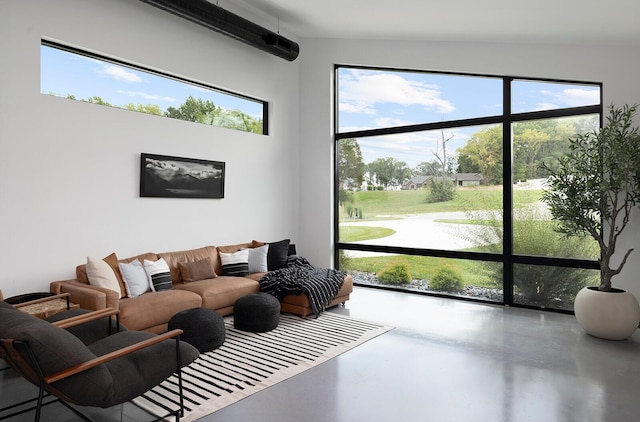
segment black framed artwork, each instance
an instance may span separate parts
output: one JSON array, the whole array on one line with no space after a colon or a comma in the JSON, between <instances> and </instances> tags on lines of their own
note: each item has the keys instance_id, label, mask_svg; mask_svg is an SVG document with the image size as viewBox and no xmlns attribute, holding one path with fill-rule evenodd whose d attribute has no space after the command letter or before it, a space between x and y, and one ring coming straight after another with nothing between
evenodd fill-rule
<instances>
[{"instance_id":1,"label":"black framed artwork","mask_svg":"<svg viewBox=\"0 0 640 422\"><path fill-rule=\"evenodd\" d=\"M224 198L225 166L224 162L141 153L140 182L140 197L198 198Z\"/></svg>"}]
</instances>

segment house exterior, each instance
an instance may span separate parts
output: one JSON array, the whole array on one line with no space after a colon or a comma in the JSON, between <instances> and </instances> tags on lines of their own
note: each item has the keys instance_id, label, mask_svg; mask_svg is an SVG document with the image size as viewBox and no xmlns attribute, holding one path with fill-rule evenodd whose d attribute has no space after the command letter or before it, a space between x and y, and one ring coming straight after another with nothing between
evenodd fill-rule
<instances>
[{"instance_id":1,"label":"house exterior","mask_svg":"<svg viewBox=\"0 0 640 422\"><path fill-rule=\"evenodd\" d=\"M456 186L460 187L477 186L483 184L484 180L482 174L478 173L458 173L453 176L453 180L455 181Z\"/></svg>"},{"instance_id":2,"label":"house exterior","mask_svg":"<svg viewBox=\"0 0 640 422\"><path fill-rule=\"evenodd\" d=\"M478 186L484 183L484 179L481 173L457 173L450 177L446 177L446 180L453 181L457 187L461 187ZM422 189L432 176L419 175L411 178L402 185L402 190L415 190ZM440 180L442 179L436 176L436 180Z\"/></svg>"},{"instance_id":3,"label":"house exterior","mask_svg":"<svg viewBox=\"0 0 640 422\"><path fill-rule=\"evenodd\" d=\"M403 190L416 190L421 189L431 176L419 175L418 176L414 176L403 184L402 187Z\"/></svg>"}]
</instances>

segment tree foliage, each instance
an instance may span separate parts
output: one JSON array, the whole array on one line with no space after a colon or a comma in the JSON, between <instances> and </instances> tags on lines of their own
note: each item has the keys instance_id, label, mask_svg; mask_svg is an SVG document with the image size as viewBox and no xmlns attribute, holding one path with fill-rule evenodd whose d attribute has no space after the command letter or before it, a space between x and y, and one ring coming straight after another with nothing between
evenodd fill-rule
<instances>
[{"instance_id":1,"label":"tree foliage","mask_svg":"<svg viewBox=\"0 0 640 422\"><path fill-rule=\"evenodd\" d=\"M438 176L441 171L441 164L436 160L426 162L421 162L414 168L413 173L415 175L434 176Z\"/></svg>"},{"instance_id":2,"label":"tree foliage","mask_svg":"<svg viewBox=\"0 0 640 422\"><path fill-rule=\"evenodd\" d=\"M576 251L580 251L580 258L592 259L597 256L597 244L578 238L564 238L553 231L553 226L545 212L538 207L531 205L517 210L513 217L513 241L514 253L522 255L577 258ZM553 266L544 266L520 264L514 266L514 283L519 302L557 308L558 302L565 303L571 302L579 290L595 281L591 270ZM474 224L459 231L459 236L474 245L479 251L498 254L503 252L504 227L500 202L485 204L485 211L466 211L467 215ZM485 263L483 269L489 277L496 280L496 286L501 285L504 277L503 265L497 266L491 263Z\"/></svg>"},{"instance_id":3,"label":"tree foliage","mask_svg":"<svg viewBox=\"0 0 640 422\"><path fill-rule=\"evenodd\" d=\"M542 161L552 163L555 158L562 156L569 149L569 138L578 133L583 133L597 128L597 120L594 115L578 118L546 119L521 122L513 124L513 177L515 181L542 178L546 177L547 173L541 165ZM498 125L482 129L472 135L465 146L458 149L458 173L482 173L487 184L501 184L503 180L503 139L502 126ZM548 165L553 168L553 163Z\"/></svg>"},{"instance_id":4,"label":"tree foliage","mask_svg":"<svg viewBox=\"0 0 640 422\"><path fill-rule=\"evenodd\" d=\"M112 107L113 106L109 103L103 100L101 97L97 96L94 96L85 101L87 102L100 105Z\"/></svg>"},{"instance_id":5,"label":"tree foliage","mask_svg":"<svg viewBox=\"0 0 640 422\"><path fill-rule=\"evenodd\" d=\"M438 180L434 177L430 177L427 182L427 186L428 192L426 201L429 203L445 202L453 199L456 192L455 183L449 180L442 181Z\"/></svg>"},{"instance_id":6,"label":"tree foliage","mask_svg":"<svg viewBox=\"0 0 640 422\"><path fill-rule=\"evenodd\" d=\"M342 189L351 189L358 188L362 185L364 178L365 166L359 144L356 139L351 138L338 141L338 175L340 184Z\"/></svg>"},{"instance_id":7,"label":"tree foliage","mask_svg":"<svg viewBox=\"0 0 640 422\"><path fill-rule=\"evenodd\" d=\"M136 104L132 102L125 105L124 108L129 110L141 112L149 114L157 115L162 116L163 112L159 106L154 104L149 104L145 105L141 104Z\"/></svg>"},{"instance_id":8,"label":"tree foliage","mask_svg":"<svg viewBox=\"0 0 640 422\"><path fill-rule=\"evenodd\" d=\"M396 159L392 157L383 158L377 159L366 165L366 170L372 178L374 175L377 182L387 188L391 186L398 186L400 185L411 176L411 171L405 162Z\"/></svg>"},{"instance_id":9,"label":"tree foliage","mask_svg":"<svg viewBox=\"0 0 640 422\"><path fill-rule=\"evenodd\" d=\"M503 177L503 157L502 126L493 126L481 130L472 135L464 147L458 149L458 171L462 173L482 173L486 184L498 184L502 183Z\"/></svg>"},{"instance_id":10,"label":"tree foliage","mask_svg":"<svg viewBox=\"0 0 640 422\"><path fill-rule=\"evenodd\" d=\"M600 290L611 291L611 278L619 273L633 250L629 249L624 253L618 266L611 268L611 259L615 253L617 240L627 226L632 210L640 200L640 130L632 124L639 105L616 107L611 104L607 118L607 123L601 130L591 131L570 138L569 151L558 159L553 167L544 163L543 167L549 174L549 189L544 192L543 199L549 206L552 216L557 222L556 230L566 236L589 236L597 241L600 249L600 259L601 279Z\"/></svg>"},{"instance_id":11,"label":"tree foliage","mask_svg":"<svg viewBox=\"0 0 640 422\"><path fill-rule=\"evenodd\" d=\"M126 109L150 114L163 116L188 121L260 134L263 134L263 120L260 118L255 118L239 110L232 110L221 107L217 107L212 101L189 96L184 103L176 107L169 107L164 112L157 104L137 104L132 102L120 107ZM112 107L117 107L104 100L98 96L94 96L86 100L81 100L87 102ZM76 100L74 95L69 94L65 98ZM51 92L50 95L56 95Z\"/></svg>"},{"instance_id":12,"label":"tree foliage","mask_svg":"<svg viewBox=\"0 0 640 422\"><path fill-rule=\"evenodd\" d=\"M211 101L190 96L178 108L168 107L164 115L168 117L210 125L262 134L263 132L263 123L261 119L256 119L241 111L237 110L230 110L217 106Z\"/></svg>"},{"instance_id":13,"label":"tree foliage","mask_svg":"<svg viewBox=\"0 0 640 422\"><path fill-rule=\"evenodd\" d=\"M176 108L172 107L168 107L164 116L172 118L205 124L212 124L216 115L216 106L212 101L208 100L197 99L191 96L189 96L182 105Z\"/></svg>"}]
</instances>

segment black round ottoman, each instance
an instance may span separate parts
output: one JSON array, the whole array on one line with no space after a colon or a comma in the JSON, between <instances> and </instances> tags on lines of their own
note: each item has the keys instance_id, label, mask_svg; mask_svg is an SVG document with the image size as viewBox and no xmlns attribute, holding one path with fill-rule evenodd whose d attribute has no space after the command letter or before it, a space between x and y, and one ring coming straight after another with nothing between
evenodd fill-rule
<instances>
[{"instance_id":1,"label":"black round ottoman","mask_svg":"<svg viewBox=\"0 0 640 422\"><path fill-rule=\"evenodd\" d=\"M168 330L177 329L182 329L183 333L180 337L180 339L194 346L202 353L213 350L219 347L224 343L225 337L225 326L223 317L214 310L203 308L193 308L176 313L168 322Z\"/></svg>"},{"instance_id":2,"label":"black round ottoman","mask_svg":"<svg viewBox=\"0 0 640 422\"><path fill-rule=\"evenodd\" d=\"M272 330L278 326L280 314L280 303L278 299L272 295L265 293L255 293L239 298L234 305L234 327L239 330L253 332L266 332Z\"/></svg>"}]
</instances>

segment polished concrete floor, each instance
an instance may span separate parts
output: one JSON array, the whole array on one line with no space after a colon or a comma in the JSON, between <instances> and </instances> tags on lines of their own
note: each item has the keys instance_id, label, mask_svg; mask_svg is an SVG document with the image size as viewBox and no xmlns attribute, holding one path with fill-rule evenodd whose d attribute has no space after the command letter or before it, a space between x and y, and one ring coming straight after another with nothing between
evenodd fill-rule
<instances>
[{"instance_id":1,"label":"polished concrete floor","mask_svg":"<svg viewBox=\"0 0 640 422\"><path fill-rule=\"evenodd\" d=\"M619 342L601 340L585 334L578 326L573 316L568 315L450 300L357 287L346 307L331 309L357 318L388 324L397 328L336 358L201 419L202 422L239 422L259 420L264 422L459 421L542 421L619 422L640 420L640 332L636 332L631 339ZM58 405L53 405L45 410L43 421L75 421L73 414ZM2 397L0 406L17 393L16 380L7 375L0 375ZM126 408L121 419L121 408L95 414L102 420L143 420ZM32 420L25 417L11 420Z\"/></svg>"}]
</instances>

